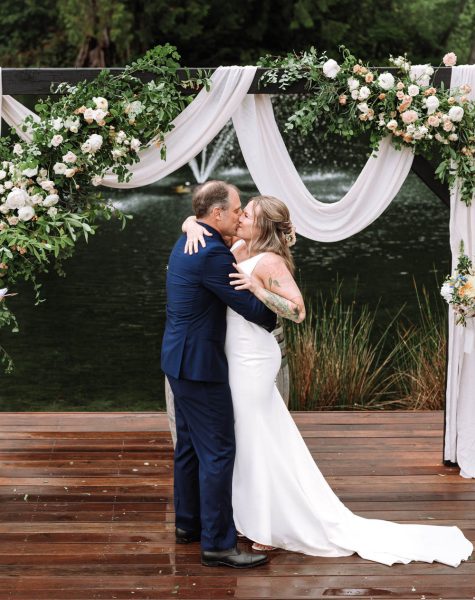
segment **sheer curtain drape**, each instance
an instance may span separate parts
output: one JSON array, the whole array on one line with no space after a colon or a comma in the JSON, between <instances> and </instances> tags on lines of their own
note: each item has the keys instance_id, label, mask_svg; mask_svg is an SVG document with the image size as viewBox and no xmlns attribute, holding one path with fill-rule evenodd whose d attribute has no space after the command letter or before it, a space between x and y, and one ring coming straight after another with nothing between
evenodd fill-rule
<instances>
[{"instance_id":1,"label":"sheer curtain drape","mask_svg":"<svg viewBox=\"0 0 475 600\"><path fill-rule=\"evenodd\" d=\"M475 325L473 319L468 319L466 328L455 324L456 317L453 311L449 308L449 340L446 401L446 422L444 459L459 463L462 477L475 477ZM460 199L460 186L456 186L451 192L450 237L452 256L452 267L456 266L461 240L463 240L466 252L475 262L475 211L473 204L468 208ZM471 86L470 99L475 100L475 65L454 67L452 71L451 88L466 84Z\"/></svg>"}]
</instances>

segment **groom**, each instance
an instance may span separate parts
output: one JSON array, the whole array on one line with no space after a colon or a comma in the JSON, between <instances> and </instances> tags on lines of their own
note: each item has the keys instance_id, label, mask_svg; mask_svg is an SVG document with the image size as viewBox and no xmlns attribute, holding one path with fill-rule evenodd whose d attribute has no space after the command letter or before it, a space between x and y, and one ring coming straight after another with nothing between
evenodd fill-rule
<instances>
[{"instance_id":1,"label":"groom","mask_svg":"<svg viewBox=\"0 0 475 600\"><path fill-rule=\"evenodd\" d=\"M162 369L167 376L174 395L177 432L177 442L175 451L174 492L177 543L201 542L201 561L206 566L224 565L237 568L254 567L267 561L267 555L242 552L236 546L237 539L232 510L232 479L235 454L234 420L231 394L228 381L228 368L224 348L226 332L226 306L230 307L247 319L272 331L276 321L275 315L247 291L237 291L230 285L229 273L234 272L234 258L222 238L235 236L241 211L241 201L236 187L220 181L210 181L196 188L193 197L193 209L197 219L213 236L207 238L206 247L191 256L184 253L186 236L182 235L173 248L169 261L167 276L167 317L161 356Z\"/></svg>"}]
</instances>

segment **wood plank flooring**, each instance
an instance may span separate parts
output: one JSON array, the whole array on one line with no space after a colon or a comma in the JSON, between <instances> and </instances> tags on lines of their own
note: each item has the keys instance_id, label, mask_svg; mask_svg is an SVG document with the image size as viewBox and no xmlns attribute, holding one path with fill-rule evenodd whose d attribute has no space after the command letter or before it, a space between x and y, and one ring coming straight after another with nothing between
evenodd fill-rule
<instances>
[{"instance_id":1,"label":"wood plank flooring","mask_svg":"<svg viewBox=\"0 0 475 600\"><path fill-rule=\"evenodd\" d=\"M259 599L348 598L475 599L475 560L471 560L455 569L438 564L416 563L386 567L354 556L334 559L310 557L282 551L272 552L270 564L254 570L210 569L200 565L199 545L175 546L172 488L172 445L164 413L1 413L0 418L0 600L182 599ZM331 486L349 508L363 516L417 523L459 525L470 540L475 543L475 480L460 479L457 469L442 466L443 413L439 412L328 412L324 413L294 413L294 417L314 457Z\"/></svg>"}]
</instances>

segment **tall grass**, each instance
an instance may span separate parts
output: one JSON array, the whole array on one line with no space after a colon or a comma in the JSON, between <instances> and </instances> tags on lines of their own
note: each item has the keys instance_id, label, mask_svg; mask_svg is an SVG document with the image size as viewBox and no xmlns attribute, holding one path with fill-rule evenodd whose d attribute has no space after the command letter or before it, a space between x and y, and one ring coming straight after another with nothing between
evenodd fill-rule
<instances>
[{"instance_id":1,"label":"tall grass","mask_svg":"<svg viewBox=\"0 0 475 600\"><path fill-rule=\"evenodd\" d=\"M401 345L401 350L398 354L395 366L395 383L398 393L398 398L395 403L395 407L430 410L438 410L444 408L447 349L447 312L441 301L433 302L424 287L420 293L416 290L419 309L419 320L417 324L404 325L400 323L398 327L398 334Z\"/></svg>"},{"instance_id":2,"label":"tall grass","mask_svg":"<svg viewBox=\"0 0 475 600\"><path fill-rule=\"evenodd\" d=\"M329 299L319 295L307 308L307 317L304 323L298 325L286 323L286 332L290 377L290 408L297 410L326 410L374 408L438 409L443 406L444 392L446 349L446 337L441 310L434 310L426 292L418 295L420 318L418 324L403 324L400 310L381 332L375 326L375 312L371 312L368 306L359 306L354 302L343 302L340 283Z\"/></svg>"}]
</instances>

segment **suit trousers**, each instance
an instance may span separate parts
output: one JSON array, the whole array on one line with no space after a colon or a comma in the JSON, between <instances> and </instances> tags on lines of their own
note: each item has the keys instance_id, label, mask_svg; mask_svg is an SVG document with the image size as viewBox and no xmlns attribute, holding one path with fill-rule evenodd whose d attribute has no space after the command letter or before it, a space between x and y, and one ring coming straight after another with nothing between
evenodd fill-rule
<instances>
[{"instance_id":1,"label":"suit trousers","mask_svg":"<svg viewBox=\"0 0 475 600\"><path fill-rule=\"evenodd\" d=\"M237 539L232 510L232 482L235 452L234 418L231 393L228 383L202 382L174 378L167 375L174 397L177 434L177 443L175 449L174 474L174 499L176 519L176 526L188 532L201 532L201 546L203 550L224 550L234 547Z\"/></svg>"}]
</instances>

